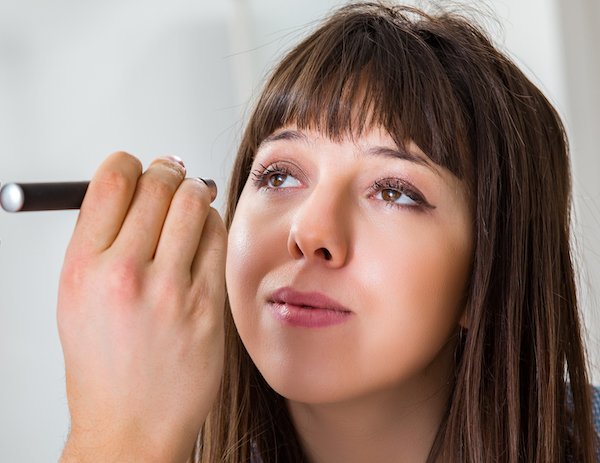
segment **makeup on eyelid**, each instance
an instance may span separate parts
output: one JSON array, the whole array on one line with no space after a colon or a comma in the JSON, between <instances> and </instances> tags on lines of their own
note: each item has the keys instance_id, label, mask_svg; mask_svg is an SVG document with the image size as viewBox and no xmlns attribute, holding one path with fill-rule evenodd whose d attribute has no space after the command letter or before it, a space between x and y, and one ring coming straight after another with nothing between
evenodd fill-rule
<instances>
[{"instance_id":1,"label":"makeup on eyelid","mask_svg":"<svg viewBox=\"0 0 600 463\"><path fill-rule=\"evenodd\" d=\"M401 209L409 209L415 212L424 212L436 208L416 185L424 183L420 179L422 173L429 178L433 172L436 182L442 179L437 168L413 141L399 148L391 140L381 141L389 135L381 131L382 136L365 142L352 141L352 157L359 163L367 162L365 171L373 171L372 179L367 177L371 174L366 174L368 186L368 197L381 200L385 205ZM325 135L290 127L277 130L262 141L259 146L250 175L256 189L265 191L290 193L289 189L301 187L301 183L309 187L311 178L298 164L308 163L307 167L309 172L313 169L317 160L315 153L324 154L319 147L332 141ZM370 166L382 166L374 169Z\"/></svg>"},{"instance_id":2,"label":"makeup on eyelid","mask_svg":"<svg viewBox=\"0 0 600 463\"><path fill-rule=\"evenodd\" d=\"M436 208L426 200L424 195L410 182L404 179L393 177L386 177L375 180L369 188L370 197L382 193L382 200L390 206L431 209ZM251 177L253 177L253 183L256 189L279 190L298 187L298 185L282 187L289 177L295 178L297 182L299 177L305 177L304 173L297 173L284 162L275 162L266 166L259 162L259 167L251 171ZM273 178L278 178L279 184L274 185L270 183ZM404 203L397 203L395 200L404 198ZM395 201L389 201L383 198L393 199Z\"/></svg>"}]
</instances>

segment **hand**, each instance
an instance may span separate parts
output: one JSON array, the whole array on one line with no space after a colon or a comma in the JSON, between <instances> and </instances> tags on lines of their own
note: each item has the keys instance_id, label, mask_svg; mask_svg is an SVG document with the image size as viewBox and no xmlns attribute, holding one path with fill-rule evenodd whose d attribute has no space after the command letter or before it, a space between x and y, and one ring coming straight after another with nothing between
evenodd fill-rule
<instances>
[{"instance_id":1,"label":"hand","mask_svg":"<svg viewBox=\"0 0 600 463\"><path fill-rule=\"evenodd\" d=\"M185 178L185 170L175 159L159 158L142 175L140 161L123 152L112 155L101 165L89 186L73 236L67 250L60 283L57 317L65 361L67 392L72 429L61 461L137 461L152 462L187 461L196 437L216 396L222 372L224 343L223 314L225 296L224 267L226 248L226 229L218 213L210 207L211 191L202 181Z\"/></svg>"}]
</instances>

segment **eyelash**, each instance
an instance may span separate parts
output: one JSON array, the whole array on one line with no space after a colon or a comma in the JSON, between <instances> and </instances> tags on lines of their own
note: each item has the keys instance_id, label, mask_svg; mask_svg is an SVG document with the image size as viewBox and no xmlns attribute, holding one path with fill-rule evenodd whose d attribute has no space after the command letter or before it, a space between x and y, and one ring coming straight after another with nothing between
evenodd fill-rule
<instances>
[{"instance_id":1,"label":"eyelash","mask_svg":"<svg viewBox=\"0 0 600 463\"><path fill-rule=\"evenodd\" d=\"M407 208L415 210L430 209L435 208L424 199L422 194L409 182L395 178L383 178L374 182L369 189L370 196L387 189L398 191L406 196L417 204L410 206L388 201L383 201L386 206L397 208ZM252 171L253 183L256 189L265 188L275 191L280 189L274 188L267 185L267 181L271 175L276 174L295 176L295 173L288 166L276 163L267 167L259 163L260 168Z\"/></svg>"},{"instance_id":2,"label":"eyelash","mask_svg":"<svg viewBox=\"0 0 600 463\"><path fill-rule=\"evenodd\" d=\"M288 166L275 163L267 167L259 163L260 169L253 170L251 174L253 178L253 182L256 188L266 187L267 188L272 189L274 188L266 186L266 182L271 174L280 174L294 176L294 173Z\"/></svg>"},{"instance_id":3,"label":"eyelash","mask_svg":"<svg viewBox=\"0 0 600 463\"><path fill-rule=\"evenodd\" d=\"M384 201L385 205L388 206L398 208L406 208L417 209L430 208L432 207L424 198L418 190L407 181L395 178L384 178L374 182L370 189L372 195L388 189L397 191L406 196L417 204L411 206L388 201Z\"/></svg>"}]
</instances>

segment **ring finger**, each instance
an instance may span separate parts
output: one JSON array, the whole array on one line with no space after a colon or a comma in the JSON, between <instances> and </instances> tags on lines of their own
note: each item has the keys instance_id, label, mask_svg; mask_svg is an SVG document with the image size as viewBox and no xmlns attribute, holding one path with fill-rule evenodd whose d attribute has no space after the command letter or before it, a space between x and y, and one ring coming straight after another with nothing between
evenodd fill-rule
<instances>
[{"instance_id":1,"label":"ring finger","mask_svg":"<svg viewBox=\"0 0 600 463\"><path fill-rule=\"evenodd\" d=\"M185 168L176 158L166 157L156 159L139 179L133 199L129 210L113 246L120 252L128 254L133 254L143 261L148 261L153 258L168 211L175 192L185 177Z\"/></svg>"}]
</instances>

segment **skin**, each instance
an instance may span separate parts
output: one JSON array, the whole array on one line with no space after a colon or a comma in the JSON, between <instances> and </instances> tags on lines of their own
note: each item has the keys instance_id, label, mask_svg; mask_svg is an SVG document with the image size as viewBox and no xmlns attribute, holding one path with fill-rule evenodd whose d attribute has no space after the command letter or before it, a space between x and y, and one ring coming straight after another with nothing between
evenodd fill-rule
<instances>
[{"instance_id":1,"label":"skin","mask_svg":"<svg viewBox=\"0 0 600 463\"><path fill-rule=\"evenodd\" d=\"M226 277L229 298L238 331L255 364L272 388L286 398L295 426L311 460L318 463L367 461L414 462L425 461L448 399L456 332L460 325L466 326L464 299L473 250L472 221L464 185L447 170L432 163L413 142L408 146L409 160L389 154L397 148L389 134L380 129L336 142L314 131L285 127L263 142L256 155L251 175L243 190L229 234ZM289 286L301 291L316 291L331 297L351 311L345 322L331 326L310 328L287 325L274 317L268 305L273 290ZM372 185L383 178L396 179L382 189ZM420 205L416 194L405 189L409 182L426 202Z\"/></svg>"},{"instance_id":2,"label":"skin","mask_svg":"<svg viewBox=\"0 0 600 463\"><path fill-rule=\"evenodd\" d=\"M89 186L73 236L67 250L60 283L57 318L64 353L71 431L60 462L82 463L106 461L181 462L187 460L199 430L216 395L223 366L223 343L224 267L226 248L226 230L218 213L209 206L215 194L202 181L185 178L185 168L173 158L159 158L142 174L141 162L127 153L120 152L112 155L101 165Z\"/></svg>"},{"instance_id":3,"label":"skin","mask_svg":"<svg viewBox=\"0 0 600 463\"><path fill-rule=\"evenodd\" d=\"M444 169L433 165L415 145L408 146L411 160L392 157L393 141L384 131L376 131L338 143L312 132L291 132L263 144L257 155L254 169L277 163L293 170L293 175L263 175L272 188L254 184L251 178L244 189L229 237L217 212L209 206L214 194L201 182L186 178L183 166L171 158L156 159L144 173L138 160L127 153L114 153L101 165L90 184L65 260L61 277L57 315L65 362L71 431L60 462L105 461L186 462L198 432L216 396L223 366L223 314L225 273L236 324L249 353L271 386L286 398L292 417L311 462L358 461L424 461L448 398L448 381L452 373L454 334L464 319L462 302L470 265L471 247L470 217L462 184ZM316 329L285 326L264 309L270 293L281 286L325 293L352 311L345 323ZM409 181L427 201L420 205L416 193L399 192ZM373 183L384 178L395 178L394 187L374 188Z\"/></svg>"}]
</instances>

